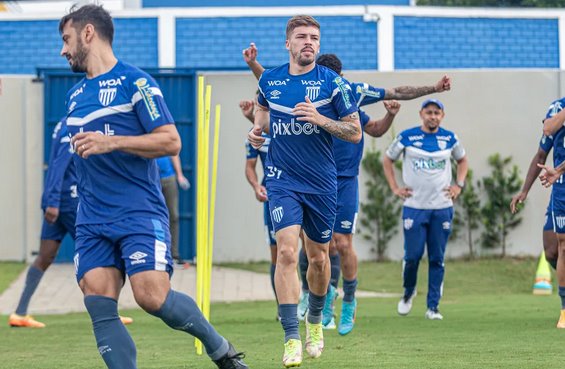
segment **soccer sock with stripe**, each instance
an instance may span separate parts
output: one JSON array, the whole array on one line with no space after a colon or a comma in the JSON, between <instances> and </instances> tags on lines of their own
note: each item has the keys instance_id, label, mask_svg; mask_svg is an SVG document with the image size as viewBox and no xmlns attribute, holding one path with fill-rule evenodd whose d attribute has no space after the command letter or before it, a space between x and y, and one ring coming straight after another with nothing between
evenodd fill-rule
<instances>
[{"instance_id":1,"label":"soccer sock with stripe","mask_svg":"<svg viewBox=\"0 0 565 369\"><path fill-rule=\"evenodd\" d=\"M331 271L330 284L337 288L338 286L340 275L341 268L340 263L340 257L339 253L334 254L336 255L331 255L329 256L331 265Z\"/></svg>"},{"instance_id":2,"label":"soccer sock with stripe","mask_svg":"<svg viewBox=\"0 0 565 369\"><path fill-rule=\"evenodd\" d=\"M356 278L352 280L349 280L343 279L343 288L344 294L343 301L346 302L351 302L355 299L355 295L356 289L358 283Z\"/></svg>"},{"instance_id":3,"label":"soccer sock with stripe","mask_svg":"<svg viewBox=\"0 0 565 369\"><path fill-rule=\"evenodd\" d=\"M228 352L229 348L227 340L217 333L213 326L207 321L192 298L184 294L171 289L159 311L149 313L160 318L171 328L189 333L200 340L206 349L206 351L212 360L218 360Z\"/></svg>"},{"instance_id":4,"label":"soccer sock with stripe","mask_svg":"<svg viewBox=\"0 0 565 369\"><path fill-rule=\"evenodd\" d=\"M316 295L310 290L309 297L309 305L307 317L308 322L312 324L316 324L321 323L322 319L322 311L325 304L326 299L326 295L320 296Z\"/></svg>"},{"instance_id":5,"label":"soccer sock with stripe","mask_svg":"<svg viewBox=\"0 0 565 369\"><path fill-rule=\"evenodd\" d=\"M33 265L29 267L26 277L25 286L23 290L17 307L15 313L19 315L26 315L31 298L43 276L44 272Z\"/></svg>"},{"instance_id":6,"label":"soccer sock with stripe","mask_svg":"<svg viewBox=\"0 0 565 369\"><path fill-rule=\"evenodd\" d=\"M117 301L108 297L96 295L92 295L84 297L84 303L91 318L94 332L99 352L103 359L109 369L136 369L136 347L129 333L120 320L117 307Z\"/></svg>"},{"instance_id":7,"label":"soccer sock with stripe","mask_svg":"<svg viewBox=\"0 0 565 369\"><path fill-rule=\"evenodd\" d=\"M309 287L307 279L307 272L309 263L305 249L302 247L299 253L299 267L302 284L302 290L305 291L309 291Z\"/></svg>"},{"instance_id":8,"label":"soccer sock with stripe","mask_svg":"<svg viewBox=\"0 0 565 369\"><path fill-rule=\"evenodd\" d=\"M295 339L300 340L299 329L299 323L297 315L297 304L279 304L279 312L281 319L281 324L284 330L285 334L285 343L290 339Z\"/></svg>"}]
</instances>

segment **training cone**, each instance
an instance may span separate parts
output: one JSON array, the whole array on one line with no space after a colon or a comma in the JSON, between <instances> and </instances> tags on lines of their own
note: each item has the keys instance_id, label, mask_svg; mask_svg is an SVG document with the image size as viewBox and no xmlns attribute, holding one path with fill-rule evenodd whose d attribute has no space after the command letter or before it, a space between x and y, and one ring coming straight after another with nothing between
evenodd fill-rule
<instances>
[{"instance_id":1,"label":"training cone","mask_svg":"<svg viewBox=\"0 0 565 369\"><path fill-rule=\"evenodd\" d=\"M552 294L551 274L549 265L545 258L544 252L542 252L540 257L536 274L535 278L535 282L533 288L533 295L548 295Z\"/></svg>"}]
</instances>

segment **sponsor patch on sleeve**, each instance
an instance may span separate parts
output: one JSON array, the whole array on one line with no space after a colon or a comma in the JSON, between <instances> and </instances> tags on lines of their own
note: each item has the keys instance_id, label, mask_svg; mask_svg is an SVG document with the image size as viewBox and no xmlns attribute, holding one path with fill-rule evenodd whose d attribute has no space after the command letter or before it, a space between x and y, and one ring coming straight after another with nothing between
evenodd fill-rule
<instances>
[{"instance_id":1,"label":"sponsor patch on sleeve","mask_svg":"<svg viewBox=\"0 0 565 369\"><path fill-rule=\"evenodd\" d=\"M346 92L352 88L346 83L344 81L341 77L335 77L334 82L340 90L343 101L346 109L348 109L352 107L352 105L349 93Z\"/></svg>"},{"instance_id":2,"label":"sponsor patch on sleeve","mask_svg":"<svg viewBox=\"0 0 565 369\"><path fill-rule=\"evenodd\" d=\"M152 121L156 120L158 118L162 116L154 100L154 94L146 78L138 78L134 83L141 95L141 97L146 107L150 117Z\"/></svg>"}]
</instances>

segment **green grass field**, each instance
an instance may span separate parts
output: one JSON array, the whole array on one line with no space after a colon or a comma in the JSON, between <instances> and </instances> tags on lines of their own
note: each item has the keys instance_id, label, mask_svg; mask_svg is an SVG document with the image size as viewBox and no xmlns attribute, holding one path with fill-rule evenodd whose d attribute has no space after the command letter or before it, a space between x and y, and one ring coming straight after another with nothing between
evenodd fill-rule
<instances>
[{"instance_id":1,"label":"green grass field","mask_svg":"<svg viewBox=\"0 0 565 369\"><path fill-rule=\"evenodd\" d=\"M494 259L469 262L447 261L446 283L441 309L445 319L441 321L428 321L423 318L425 310L425 274L428 265L422 265L419 293L412 312L408 317L401 317L396 314L397 299L370 298L360 299L356 327L350 335L341 338L336 331L326 331L326 349L322 358L315 360L305 359L302 368L313 368L562 368L560 346L565 339L565 332L554 328L559 312L558 296L532 296L531 291L536 260L498 260ZM62 316L40 316L49 326L43 330L9 329L6 324L0 325L0 368L51 368L80 369L105 368L96 350L87 314L70 314ZM282 343L282 331L279 323L275 322L275 308L273 302L250 302L246 303L213 305L212 320L220 332L230 338L237 348L247 351L247 361L251 368L264 369L281 367ZM128 328L137 344L139 368L193 368L203 369L215 367L206 357L195 356L192 339L184 333L172 331L156 318L137 310L127 312L137 321ZM400 263L362 263L360 273L362 289L399 293Z\"/></svg>"}]
</instances>

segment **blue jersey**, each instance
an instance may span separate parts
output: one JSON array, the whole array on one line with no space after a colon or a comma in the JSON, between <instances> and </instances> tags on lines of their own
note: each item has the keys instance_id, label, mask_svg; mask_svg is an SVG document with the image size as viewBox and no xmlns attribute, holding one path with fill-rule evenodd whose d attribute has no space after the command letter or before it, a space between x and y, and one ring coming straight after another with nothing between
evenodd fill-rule
<instances>
[{"instance_id":1,"label":"blue jersey","mask_svg":"<svg viewBox=\"0 0 565 369\"><path fill-rule=\"evenodd\" d=\"M333 136L334 146L334 154L336 162L337 172L338 177L353 177L358 175L359 171L359 166L362 158L364 145L364 136L363 134L361 141L356 144L344 141ZM362 129L364 129L370 118L365 112L359 109L360 120Z\"/></svg>"},{"instance_id":2,"label":"blue jersey","mask_svg":"<svg viewBox=\"0 0 565 369\"><path fill-rule=\"evenodd\" d=\"M262 137L264 137L265 141L261 148L257 149L252 147L248 140L245 141L246 151L246 159L255 159L259 157L262 164L263 174L265 174L266 159L270 143L270 136L265 133L262 133ZM266 176L264 175L262 180L261 185L265 186Z\"/></svg>"},{"instance_id":3,"label":"blue jersey","mask_svg":"<svg viewBox=\"0 0 565 369\"><path fill-rule=\"evenodd\" d=\"M68 135L67 127L64 119L55 126L52 136L52 141L47 171L45 178L44 188L41 205L43 210L49 207L58 208L60 212L76 212L78 204L77 181L77 177L75 167L72 159L73 153Z\"/></svg>"},{"instance_id":4,"label":"blue jersey","mask_svg":"<svg viewBox=\"0 0 565 369\"><path fill-rule=\"evenodd\" d=\"M305 96L309 97L320 114L334 120L345 117L357 111L355 100L349 84L332 70L323 66L317 65L309 72L301 75L289 75L289 63L277 68L265 71L259 81L260 93L258 97L259 104L270 109L270 126L271 142L267 158L266 173L268 186L291 189L297 192L316 194L325 194L336 193L337 189L336 177L337 173L334 158L332 136L326 131L311 123L298 121L291 111L299 103L305 101Z\"/></svg>"},{"instance_id":5,"label":"blue jersey","mask_svg":"<svg viewBox=\"0 0 565 369\"><path fill-rule=\"evenodd\" d=\"M119 61L109 72L92 79L83 79L69 91L66 99L68 113L67 124L71 137L80 132L95 132L106 135L135 136L146 134L161 126L173 123L173 119L165 103L159 86L148 74L128 64ZM84 159L75 154L74 160L77 170L80 199L76 225L108 223L134 216L168 218L168 213L161 190L158 170L156 161L121 151L114 151L106 154L94 155Z\"/></svg>"},{"instance_id":6,"label":"blue jersey","mask_svg":"<svg viewBox=\"0 0 565 369\"><path fill-rule=\"evenodd\" d=\"M365 83L351 83L351 87L354 91L358 107L378 102L384 100L385 96L385 89L374 87Z\"/></svg>"},{"instance_id":7,"label":"blue jersey","mask_svg":"<svg viewBox=\"0 0 565 369\"><path fill-rule=\"evenodd\" d=\"M166 178L177 175L176 174L173 165L172 160L170 156L165 156L156 159L157 164L159 169L159 175L161 179Z\"/></svg>"},{"instance_id":8,"label":"blue jersey","mask_svg":"<svg viewBox=\"0 0 565 369\"><path fill-rule=\"evenodd\" d=\"M546 143L552 143L553 153L554 167L559 166L565 159L565 127L560 127L558 131L551 136L546 137ZM544 120L552 117L559 112L565 107L565 97L561 99L553 101L550 106ZM565 182L562 175L552 186L554 196L558 194L560 200L565 200ZM542 144L540 141L540 148Z\"/></svg>"}]
</instances>

